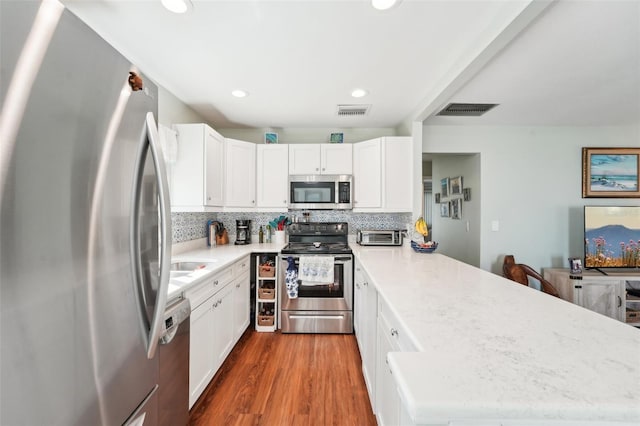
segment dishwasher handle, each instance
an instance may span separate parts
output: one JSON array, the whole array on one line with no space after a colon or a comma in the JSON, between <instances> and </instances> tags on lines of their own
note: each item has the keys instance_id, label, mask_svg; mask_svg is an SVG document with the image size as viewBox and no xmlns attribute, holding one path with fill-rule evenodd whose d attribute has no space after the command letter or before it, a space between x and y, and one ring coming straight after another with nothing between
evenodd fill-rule
<instances>
[{"instance_id":1,"label":"dishwasher handle","mask_svg":"<svg viewBox=\"0 0 640 426\"><path fill-rule=\"evenodd\" d=\"M191 312L191 308L189 299L183 298L171 304L165 309L164 320L162 327L162 332L160 338L160 344L166 345L172 341L176 334L181 323L189 319Z\"/></svg>"}]
</instances>

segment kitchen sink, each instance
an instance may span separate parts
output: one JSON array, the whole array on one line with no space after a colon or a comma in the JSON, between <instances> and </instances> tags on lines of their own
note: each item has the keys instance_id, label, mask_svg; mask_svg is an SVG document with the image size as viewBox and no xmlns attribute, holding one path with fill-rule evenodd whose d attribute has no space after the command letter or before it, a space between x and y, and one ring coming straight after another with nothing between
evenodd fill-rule
<instances>
[{"instance_id":1,"label":"kitchen sink","mask_svg":"<svg viewBox=\"0 0 640 426\"><path fill-rule=\"evenodd\" d=\"M175 262L171 264L170 271L175 272L186 272L190 273L196 270L203 269L205 268L215 261L210 261L208 262Z\"/></svg>"}]
</instances>

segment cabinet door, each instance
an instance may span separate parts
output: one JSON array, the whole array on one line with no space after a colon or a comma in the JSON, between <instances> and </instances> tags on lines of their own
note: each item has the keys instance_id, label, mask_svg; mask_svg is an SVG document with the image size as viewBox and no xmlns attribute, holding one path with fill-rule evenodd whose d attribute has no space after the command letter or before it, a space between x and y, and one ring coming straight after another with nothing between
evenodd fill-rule
<instances>
[{"instance_id":1,"label":"cabinet door","mask_svg":"<svg viewBox=\"0 0 640 426\"><path fill-rule=\"evenodd\" d=\"M377 342L378 340L378 354L376 384L376 402L378 423L382 426L387 425L398 425L400 414L400 401L395 382L390 368L387 361L387 353L395 350L391 337L383 331L387 328L382 323L378 325Z\"/></svg>"},{"instance_id":2,"label":"cabinet door","mask_svg":"<svg viewBox=\"0 0 640 426\"><path fill-rule=\"evenodd\" d=\"M320 144L289 144L289 175L310 174L320 174Z\"/></svg>"},{"instance_id":3,"label":"cabinet door","mask_svg":"<svg viewBox=\"0 0 640 426\"><path fill-rule=\"evenodd\" d=\"M288 154L289 150L287 145L257 145L257 207L287 208L288 204Z\"/></svg>"},{"instance_id":4,"label":"cabinet door","mask_svg":"<svg viewBox=\"0 0 640 426\"><path fill-rule=\"evenodd\" d=\"M247 272L238 277L233 283L232 282L234 295L233 294L234 306L233 312L234 318L234 341L237 342L248 326L250 322L250 284L249 273Z\"/></svg>"},{"instance_id":5,"label":"cabinet door","mask_svg":"<svg viewBox=\"0 0 640 426\"><path fill-rule=\"evenodd\" d=\"M361 351L363 366L363 374L374 412L376 409L375 401L376 402L375 392L376 384L376 350L377 328L377 309L378 303L377 292L374 286L370 284L368 279L365 274L363 306L363 316L362 320L363 330L363 343Z\"/></svg>"},{"instance_id":6,"label":"cabinet door","mask_svg":"<svg viewBox=\"0 0 640 426\"><path fill-rule=\"evenodd\" d=\"M340 175L344 174L351 175L353 172L353 150L351 144L321 144L321 174L336 175Z\"/></svg>"},{"instance_id":7,"label":"cabinet door","mask_svg":"<svg viewBox=\"0 0 640 426\"><path fill-rule=\"evenodd\" d=\"M256 185L255 181L256 171L256 145L252 143L230 139L225 139L226 174L225 191L225 206L232 207L255 207L255 189Z\"/></svg>"},{"instance_id":8,"label":"cabinet door","mask_svg":"<svg viewBox=\"0 0 640 426\"><path fill-rule=\"evenodd\" d=\"M412 138L408 137L387 137L384 141L384 154L383 159L384 167L383 171L384 191L383 210L389 212L411 212L413 207L413 145Z\"/></svg>"},{"instance_id":9,"label":"cabinet door","mask_svg":"<svg viewBox=\"0 0 640 426\"><path fill-rule=\"evenodd\" d=\"M204 205L211 206L223 206L224 183L223 179L224 175L224 138L208 127L205 127L205 184Z\"/></svg>"},{"instance_id":10,"label":"cabinet door","mask_svg":"<svg viewBox=\"0 0 640 426\"><path fill-rule=\"evenodd\" d=\"M214 297L208 299L198 307L192 311L190 319L190 341L189 364L189 408L191 408L208 384L214 375L213 364L213 338L213 312L212 307Z\"/></svg>"},{"instance_id":11,"label":"cabinet door","mask_svg":"<svg viewBox=\"0 0 640 426\"><path fill-rule=\"evenodd\" d=\"M377 208L381 207L381 139L374 140L353 144L353 154L354 160L353 164L354 196L354 209L365 208Z\"/></svg>"},{"instance_id":12,"label":"cabinet door","mask_svg":"<svg viewBox=\"0 0 640 426\"><path fill-rule=\"evenodd\" d=\"M582 287L578 292L578 299L577 303L581 306L617 320L624 320L624 304L622 298L622 281L589 280L585 278L582 283Z\"/></svg>"},{"instance_id":13,"label":"cabinet door","mask_svg":"<svg viewBox=\"0 0 640 426\"><path fill-rule=\"evenodd\" d=\"M233 312L234 308L233 299L233 291L235 287L230 284L225 287L212 297L215 301L213 308L213 326L214 330L213 337L214 346L213 353L213 364L214 374L222 364L231 350L234 344L234 323Z\"/></svg>"}]
</instances>

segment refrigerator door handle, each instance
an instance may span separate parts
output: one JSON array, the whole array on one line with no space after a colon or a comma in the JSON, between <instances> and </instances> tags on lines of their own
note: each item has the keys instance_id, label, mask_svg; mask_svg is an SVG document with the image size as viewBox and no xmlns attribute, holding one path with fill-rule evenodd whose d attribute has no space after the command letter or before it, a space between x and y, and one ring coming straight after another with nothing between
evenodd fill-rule
<instances>
[{"instance_id":1,"label":"refrigerator door handle","mask_svg":"<svg viewBox=\"0 0 640 426\"><path fill-rule=\"evenodd\" d=\"M170 202L166 169L163 155L160 147L158 133L154 117L152 112L148 112L145 121L146 134L142 139L142 143L136 163L136 180L133 192L133 213L131 217L131 252L134 278L139 302L141 318L144 332L148 360L153 358L163 331L164 318L170 274L171 250L171 241ZM158 190L159 248L158 271L158 287L150 321L146 317L146 309L147 305L143 270L141 262L142 256L139 239L140 223L140 197L142 197L142 180L147 150L151 153L155 172L155 176Z\"/></svg>"}]
</instances>

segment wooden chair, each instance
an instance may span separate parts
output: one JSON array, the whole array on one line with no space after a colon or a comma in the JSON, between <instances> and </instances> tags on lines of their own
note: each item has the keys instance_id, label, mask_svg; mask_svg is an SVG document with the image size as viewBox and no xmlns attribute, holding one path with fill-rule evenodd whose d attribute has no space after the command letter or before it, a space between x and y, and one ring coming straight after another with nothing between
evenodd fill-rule
<instances>
[{"instance_id":1,"label":"wooden chair","mask_svg":"<svg viewBox=\"0 0 640 426\"><path fill-rule=\"evenodd\" d=\"M543 292L547 293L556 297L560 297L557 290L551 283L546 280L538 273L530 267L524 264L519 264L515 263L514 255L506 255L504 259L503 268L503 276L511 280L524 285L529 286L529 281L528 277L531 277L539 281Z\"/></svg>"}]
</instances>

